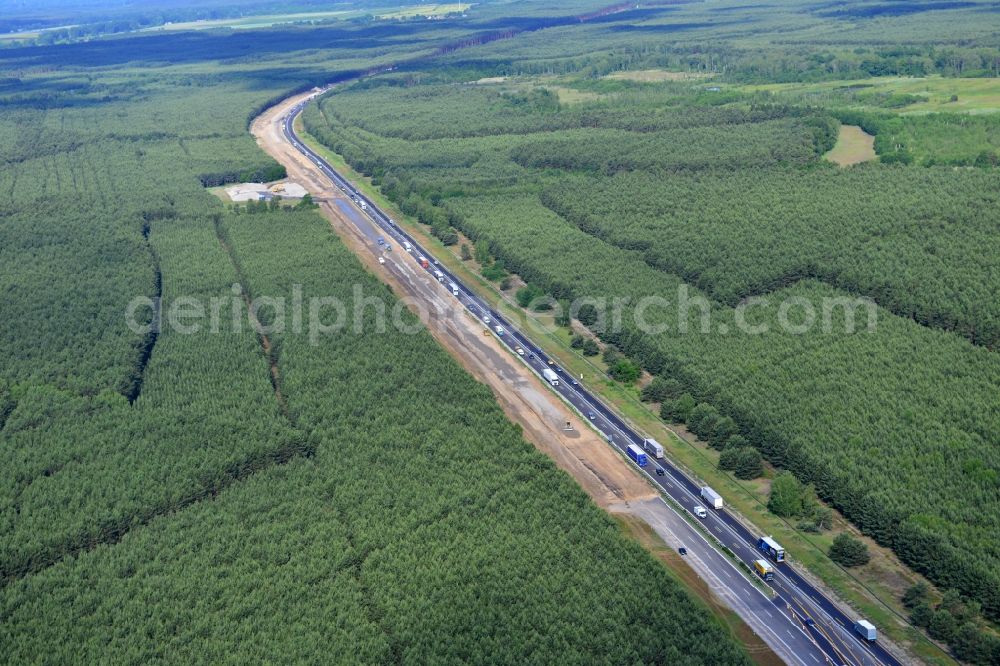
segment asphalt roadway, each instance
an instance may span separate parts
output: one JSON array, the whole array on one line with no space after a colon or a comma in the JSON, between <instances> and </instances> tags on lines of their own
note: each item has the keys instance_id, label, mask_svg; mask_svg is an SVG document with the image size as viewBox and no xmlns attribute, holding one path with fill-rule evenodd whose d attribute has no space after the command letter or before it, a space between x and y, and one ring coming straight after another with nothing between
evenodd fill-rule
<instances>
[{"instance_id":1,"label":"asphalt roadway","mask_svg":"<svg viewBox=\"0 0 1000 666\"><path fill-rule=\"evenodd\" d=\"M656 459L649 453L649 462L641 469L671 502L661 499L648 502L642 507L643 517L668 544L686 548L688 561L719 597L726 601L786 662L801 664L899 665L899 661L877 642L865 641L852 630L856 617L848 614L787 564L774 564L775 578L766 585L769 595L749 580L753 560L768 558L756 547L760 535L754 534L726 510L709 510L706 517L698 520L693 511L695 505L709 506L700 496L700 486L666 459ZM442 284L462 307L478 319L545 382L542 372L547 368L557 372L559 383L550 388L585 417L630 464L634 464L624 453L629 444L643 445L645 438L571 376L570 377L506 317L484 301L443 266L436 264L433 255L294 135L293 123L306 101L292 108L281 124L284 136L297 150L307 156L346 198L334 200L339 209L371 242L371 251L389 256L395 252L428 259L427 273ZM385 243L393 246L393 252L385 252ZM411 245L411 252L404 251L404 241ZM701 530L691 524L701 522ZM723 545L732 555L720 550Z\"/></svg>"}]
</instances>

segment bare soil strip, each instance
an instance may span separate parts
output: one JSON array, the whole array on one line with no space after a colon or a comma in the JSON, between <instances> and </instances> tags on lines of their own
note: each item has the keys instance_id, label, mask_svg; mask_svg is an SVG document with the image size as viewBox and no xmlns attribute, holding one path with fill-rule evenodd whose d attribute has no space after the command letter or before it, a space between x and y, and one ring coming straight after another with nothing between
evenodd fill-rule
<instances>
[{"instance_id":1,"label":"bare soil strip","mask_svg":"<svg viewBox=\"0 0 1000 666\"><path fill-rule=\"evenodd\" d=\"M655 497L657 492L587 425L580 416L546 388L526 366L514 357L491 335L484 335L485 327L470 316L451 313L457 305L450 293L418 266L414 258L405 252L392 253L384 265L378 264L378 249L336 205L336 200L345 198L314 165L286 142L281 134L279 118L305 95L285 101L254 120L251 130L261 147L286 167L290 178L304 185L311 193L333 229L369 270L390 286L398 297L422 303L425 307L415 309L432 335L469 373L491 388L508 417L522 427L526 439L555 461L560 468L569 473L600 506ZM448 312L448 316L429 316L428 311ZM572 424L572 431L563 431L566 421Z\"/></svg>"}]
</instances>

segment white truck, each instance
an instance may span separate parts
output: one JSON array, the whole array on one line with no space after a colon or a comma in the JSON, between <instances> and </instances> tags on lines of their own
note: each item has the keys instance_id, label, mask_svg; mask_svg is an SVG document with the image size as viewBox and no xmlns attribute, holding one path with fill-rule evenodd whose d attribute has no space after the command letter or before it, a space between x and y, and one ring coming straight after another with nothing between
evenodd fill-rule
<instances>
[{"instance_id":1,"label":"white truck","mask_svg":"<svg viewBox=\"0 0 1000 666\"><path fill-rule=\"evenodd\" d=\"M543 371L543 377L553 386L559 386L559 380L558 376L554 371L549 368L545 368Z\"/></svg>"},{"instance_id":2,"label":"white truck","mask_svg":"<svg viewBox=\"0 0 1000 666\"><path fill-rule=\"evenodd\" d=\"M875 626L869 622L863 619L860 619L855 622L854 631L867 641L872 642L877 639L877 631Z\"/></svg>"},{"instance_id":3,"label":"white truck","mask_svg":"<svg viewBox=\"0 0 1000 666\"><path fill-rule=\"evenodd\" d=\"M444 282L445 278L444 274L439 270L435 270L433 274L438 281L442 283Z\"/></svg>"},{"instance_id":4,"label":"white truck","mask_svg":"<svg viewBox=\"0 0 1000 666\"><path fill-rule=\"evenodd\" d=\"M449 283L449 288L454 296L459 296L459 289L457 285L453 282Z\"/></svg>"},{"instance_id":5,"label":"white truck","mask_svg":"<svg viewBox=\"0 0 1000 666\"><path fill-rule=\"evenodd\" d=\"M656 459L664 459L664 448L654 439L648 438L644 440L643 448L648 452L652 454Z\"/></svg>"},{"instance_id":6,"label":"white truck","mask_svg":"<svg viewBox=\"0 0 1000 666\"><path fill-rule=\"evenodd\" d=\"M412 244L408 241L404 241L403 244L406 251L407 252L412 252Z\"/></svg>"},{"instance_id":7,"label":"white truck","mask_svg":"<svg viewBox=\"0 0 1000 666\"><path fill-rule=\"evenodd\" d=\"M719 510L723 508L723 498L711 488L707 486L701 487L701 497L714 509Z\"/></svg>"}]
</instances>

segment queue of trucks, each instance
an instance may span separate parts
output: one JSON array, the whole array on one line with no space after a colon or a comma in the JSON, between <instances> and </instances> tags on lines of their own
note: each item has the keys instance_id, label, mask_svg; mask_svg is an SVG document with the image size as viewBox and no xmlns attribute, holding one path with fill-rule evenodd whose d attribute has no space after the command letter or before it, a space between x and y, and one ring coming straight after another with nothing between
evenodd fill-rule
<instances>
[{"instance_id":1,"label":"queue of trucks","mask_svg":"<svg viewBox=\"0 0 1000 666\"><path fill-rule=\"evenodd\" d=\"M630 443L625 450L628 457L640 467L645 467L648 463L648 454L660 460L665 457L664 448L655 439L645 438L641 447ZM785 550L769 536L761 536L758 541L756 548L778 564L785 561ZM866 641L873 642L877 639L877 631L874 625L863 619L858 619L853 626L854 631ZM773 581L775 573L774 567L766 559L755 559L751 568L765 582ZM724 505L723 498L709 486L702 486L700 495L714 510L721 510ZM543 378L552 386L559 386L559 377L553 369L545 367L542 371ZM703 519L707 517L707 513L703 507L697 505L693 510L696 516ZM454 282L449 282L448 287L454 296L459 296L459 286ZM419 255L418 261L422 268L429 269L430 263L426 257ZM434 270L433 275L441 283L445 283L445 276L441 270ZM414 246L408 241L404 241L403 246L407 252L412 252ZM504 335L504 329L497 324L494 331L499 337ZM484 322L490 323L489 316L485 315ZM362 210L366 209L365 202L361 202ZM379 238L379 245L385 243L384 239ZM523 354L523 350L518 347L518 353ZM380 263L385 261L380 257Z\"/></svg>"}]
</instances>

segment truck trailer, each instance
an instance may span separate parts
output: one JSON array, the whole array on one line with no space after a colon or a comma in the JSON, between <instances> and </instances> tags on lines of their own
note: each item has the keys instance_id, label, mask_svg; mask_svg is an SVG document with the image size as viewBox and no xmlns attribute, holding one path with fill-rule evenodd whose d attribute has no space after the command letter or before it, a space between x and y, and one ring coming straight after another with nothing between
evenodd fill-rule
<instances>
[{"instance_id":1,"label":"truck trailer","mask_svg":"<svg viewBox=\"0 0 1000 666\"><path fill-rule=\"evenodd\" d=\"M858 619L854 625L854 629L861 637L870 642L874 642L877 638L877 631L874 625L863 619Z\"/></svg>"},{"instance_id":2,"label":"truck trailer","mask_svg":"<svg viewBox=\"0 0 1000 666\"><path fill-rule=\"evenodd\" d=\"M543 377L553 386L559 386L559 379L556 373L552 370L546 367L543 371Z\"/></svg>"},{"instance_id":3,"label":"truck trailer","mask_svg":"<svg viewBox=\"0 0 1000 666\"><path fill-rule=\"evenodd\" d=\"M626 450L627 455L640 467L644 467L648 462L647 454L635 444L630 444Z\"/></svg>"},{"instance_id":4,"label":"truck trailer","mask_svg":"<svg viewBox=\"0 0 1000 666\"><path fill-rule=\"evenodd\" d=\"M644 449L658 459L664 459L664 448L654 439L648 438L644 440Z\"/></svg>"},{"instance_id":5,"label":"truck trailer","mask_svg":"<svg viewBox=\"0 0 1000 666\"><path fill-rule=\"evenodd\" d=\"M767 555L776 562L780 563L784 561L785 557L785 551L778 543L768 536L762 536L759 540L757 546L759 550Z\"/></svg>"},{"instance_id":6,"label":"truck trailer","mask_svg":"<svg viewBox=\"0 0 1000 666\"><path fill-rule=\"evenodd\" d=\"M445 277L443 273L439 270L435 270L433 274L438 281L442 283L445 281Z\"/></svg>"},{"instance_id":7,"label":"truck trailer","mask_svg":"<svg viewBox=\"0 0 1000 666\"><path fill-rule=\"evenodd\" d=\"M765 581L771 581L774 577L774 568L766 561L762 559L756 559L753 566L756 573Z\"/></svg>"},{"instance_id":8,"label":"truck trailer","mask_svg":"<svg viewBox=\"0 0 1000 666\"><path fill-rule=\"evenodd\" d=\"M723 508L723 498L711 488L707 486L701 487L701 497L714 509L719 510Z\"/></svg>"}]
</instances>

